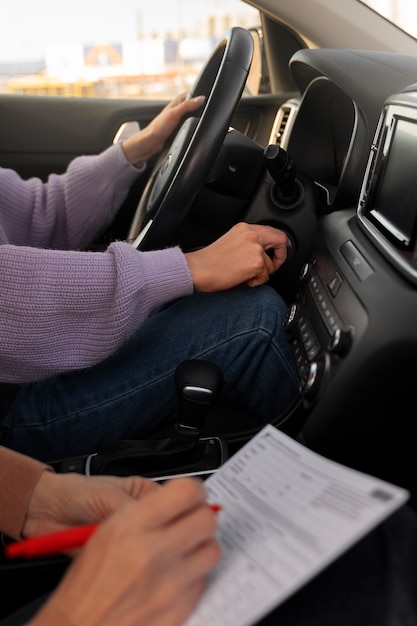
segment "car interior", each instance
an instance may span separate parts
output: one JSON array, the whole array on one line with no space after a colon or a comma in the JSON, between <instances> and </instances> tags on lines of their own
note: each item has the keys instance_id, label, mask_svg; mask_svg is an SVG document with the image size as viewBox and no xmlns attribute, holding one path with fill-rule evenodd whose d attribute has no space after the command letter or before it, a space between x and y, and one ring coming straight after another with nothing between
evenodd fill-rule
<instances>
[{"instance_id":1,"label":"car interior","mask_svg":"<svg viewBox=\"0 0 417 626\"><path fill-rule=\"evenodd\" d=\"M416 491L414 438L412 434L417 341L417 220L414 164L417 160L417 48L375 13L370 16L381 29L380 39L357 21L351 40L343 27L348 18L341 9L322 2L315 19L301 21L304 4L265 0L256 4L261 14L262 64L267 64L272 91L254 95L244 90L254 54L254 31L232 26L217 43L188 95L204 94L208 97L201 113L187 119L162 155L153 161L131 189L113 224L91 247L99 252L116 239L126 239L140 251L177 244L187 251L205 246L240 221L270 225L285 231L291 243L286 263L269 281L283 296L288 306L285 330L299 365L300 395L273 424L321 454L409 489L413 500ZM178 393L178 418L153 431L143 440L117 442L86 457L50 460L57 472L140 474L159 480L185 473L205 478L264 426L257 417L221 395L221 374L205 361L178 364L175 382ZM118 140L126 125L145 126L167 102L160 100L101 99L0 95L0 166L16 169L23 177L38 176L45 180L50 172L63 172L76 155L97 153ZM68 565L66 557L29 562L0 563L0 575L10 586L27 576L33 597L52 586ZM324 9L327 21L326 40L316 33ZM361 17L365 10L361 3L347 2L345 9L354 4ZM186 392L190 386L201 390L197 397Z\"/></svg>"}]
</instances>

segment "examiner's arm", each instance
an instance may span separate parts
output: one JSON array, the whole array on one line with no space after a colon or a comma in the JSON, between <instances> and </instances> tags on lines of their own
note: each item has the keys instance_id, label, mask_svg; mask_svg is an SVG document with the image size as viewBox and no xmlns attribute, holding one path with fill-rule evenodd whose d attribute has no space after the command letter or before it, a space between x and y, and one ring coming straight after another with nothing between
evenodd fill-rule
<instances>
[{"instance_id":1,"label":"examiner's arm","mask_svg":"<svg viewBox=\"0 0 417 626\"><path fill-rule=\"evenodd\" d=\"M216 538L216 515L207 504L207 493L203 483L197 479L179 478L162 485L138 476L122 477L100 476L88 477L73 473L56 474L45 465L0 446L0 529L13 537L37 535L84 523L101 522L98 529L83 548L79 549L58 587L30 623L34 626L114 626L129 626L133 624L140 626L180 626L195 607L205 587L207 574L219 561L221 554Z\"/></svg>"},{"instance_id":2,"label":"examiner's arm","mask_svg":"<svg viewBox=\"0 0 417 626\"><path fill-rule=\"evenodd\" d=\"M40 462L6 448L0 446L0 531L13 538L19 538L23 529L31 497L43 473L48 470L48 466Z\"/></svg>"},{"instance_id":3,"label":"examiner's arm","mask_svg":"<svg viewBox=\"0 0 417 626\"><path fill-rule=\"evenodd\" d=\"M54 593L30 624L34 626L64 625L83 626L181 626L194 609L207 583L207 575L220 559L221 551L216 538L216 515L206 503L207 494L202 482L191 478L179 478L170 481L137 501L131 500L103 522L77 556Z\"/></svg>"}]
</instances>

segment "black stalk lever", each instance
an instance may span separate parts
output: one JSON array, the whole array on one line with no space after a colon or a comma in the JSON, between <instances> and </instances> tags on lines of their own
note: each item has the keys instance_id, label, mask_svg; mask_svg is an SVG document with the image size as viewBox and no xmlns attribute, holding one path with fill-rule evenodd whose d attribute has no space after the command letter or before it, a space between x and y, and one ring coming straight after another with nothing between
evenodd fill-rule
<instances>
[{"instance_id":1,"label":"black stalk lever","mask_svg":"<svg viewBox=\"0 0 417 626\"><path fill-rule=\"evenodd\" d=\"M275 183L273 191L274 197L278 203L284 206L289 206L294 204L298 201L300 194L300 190L296 180L296 169L292 159L285 150L274 144L269 144L264 151L264 157L267 168Z\"/></svg>"}]
</instances>

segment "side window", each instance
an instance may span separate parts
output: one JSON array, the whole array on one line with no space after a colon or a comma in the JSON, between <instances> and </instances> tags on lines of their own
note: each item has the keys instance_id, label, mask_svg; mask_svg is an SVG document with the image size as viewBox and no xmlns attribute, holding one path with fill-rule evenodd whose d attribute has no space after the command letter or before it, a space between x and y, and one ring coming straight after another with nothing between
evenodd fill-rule
<instances>
[{"instance_id":1,"label":"side window","mask_svg":"<svg viewBox=\"0 0 417 626\"><path fill-rule=\"evenodd\" d=\"M229 27L237 25L257 31L260 26L259 12L241 0L207 0L200 2L193 0L119 0L115 3L98 0L79 0L63 3L46 0L16 0L1 9L2 35L0 42L0 93L80 97L169 99L189 88L217 41ZM250 81L250 93L254 93L261 81L258 62Z\"/></svg>"}]
</instances>

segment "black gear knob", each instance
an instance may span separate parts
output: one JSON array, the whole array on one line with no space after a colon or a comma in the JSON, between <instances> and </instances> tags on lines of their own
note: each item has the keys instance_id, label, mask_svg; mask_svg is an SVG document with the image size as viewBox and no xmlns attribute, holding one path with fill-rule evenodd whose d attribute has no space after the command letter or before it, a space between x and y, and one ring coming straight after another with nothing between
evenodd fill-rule
<instances>
[{"instance_id":1,"label":"black gear knob","mask_svg":"<svg viewBox=\"0 0 417 626\"><path fill-rule=\"evenodd\" d=\"M176 426L177 433L182 437L198 438L210 407L218 396L221 391L223 383L223 376L221 370L214 364L205 360L194 359L181 362L176 370L174 379L178 397L178 416Z\"/></svg>"}]
</instances>

